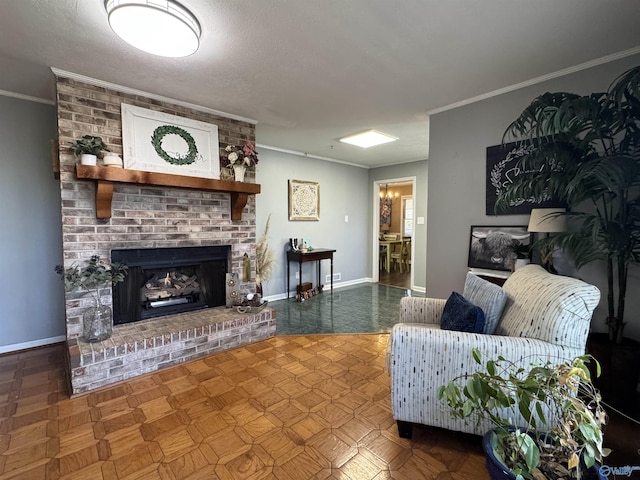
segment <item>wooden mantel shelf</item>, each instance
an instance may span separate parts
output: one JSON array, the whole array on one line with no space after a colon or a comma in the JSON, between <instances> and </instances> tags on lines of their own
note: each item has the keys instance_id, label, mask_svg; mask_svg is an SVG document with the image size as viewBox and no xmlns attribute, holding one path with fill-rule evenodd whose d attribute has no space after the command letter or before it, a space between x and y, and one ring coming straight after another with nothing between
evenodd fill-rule
<instances>
[{"instance_id":1,"label":"wooden mantel shelf","mask_svg":"<svg viewBox=\"0 0 640 480\"><path fill-rule=\"evenodd\" d=\"M111 218L111 208L113 192L113 183L126 183L143 185L164 186L230 193L231 201L231 220L241 220L243 210L248 200L248 195L260 193L261 188L260 184L177 175L108 167L78 165L76 167L76 178L81 179L92 180L96 181L96 218Z\"/></svg>"}]
</instances>

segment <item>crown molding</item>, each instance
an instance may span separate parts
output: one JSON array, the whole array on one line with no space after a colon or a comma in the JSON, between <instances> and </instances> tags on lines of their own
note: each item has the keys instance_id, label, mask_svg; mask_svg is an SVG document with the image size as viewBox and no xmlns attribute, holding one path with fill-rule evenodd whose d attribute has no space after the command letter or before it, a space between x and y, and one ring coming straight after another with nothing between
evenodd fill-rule
<instances>
[{"instance_id":1,"label":"crown molding","mask_svg":"<svg viewBox=\"0 0 640 480\"><path fill-rule=\"evenodd\" d=\"M52 106L55 106L55 102L51 100L43 98L30 96L12 92L4 90L0 90L0 96L2 96L19 99L32 102L44 104Z\"/></svg>"},{"instance_id":2,"label":"crown molding","mask_svg":"<svg viewBox=\"0 0 640 480\"><path fill-rule=\"evenodd\" d=\"M427 111L427 115L433 115L474 103L507 93L527 87L545 82L549 80L572 74L590 68L611 62L640 53L640 46L602 57L551 73L509 86L441 107Z\"/></svg>"},{"instance_id":3,"label":"crown molding","mask_svg":"<svg viewBox=\"0 0 640 480\"><path fill-rule=\"evenodd\" d=\"M56 77L63 77L67 78L99 87L116 90L127 94L144 96L155 100L178 105L203 112L212 114L234 120L245 122L251 124L256 125L259 121L252 119L194 104L155 94L108 82L52 67L51 70Z\"/></svg>"},{"instance_id":4,"label":"crown molding","mask_svg":"<svg viewBox=\"0 0 640 480\"><path fill-rule=\"evenodd\" d=\"M333 158L315 155L309 153L292 150L263 144L256 143L256 147L278 152L285 153L297 156L331 162L365 169L369 169L373 167L371 167L358 164L335 159Z\"/></svg>"}]
</instances>

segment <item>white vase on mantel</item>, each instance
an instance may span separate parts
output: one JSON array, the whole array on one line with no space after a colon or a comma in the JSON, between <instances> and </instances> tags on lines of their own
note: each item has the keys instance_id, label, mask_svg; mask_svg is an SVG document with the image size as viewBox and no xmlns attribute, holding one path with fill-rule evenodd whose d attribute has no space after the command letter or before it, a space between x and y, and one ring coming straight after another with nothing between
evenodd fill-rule
<instances>
[{"instance_id":1,"label":"white vase on mantel","mask_svg":"<svg viewBox=\"0 0 640 480\"><path fill-rule=\"evenodd\" d=\"M104 155L102 161L103 165L107 167L123 168L123 161L121 157L115 153L109 152Z\"/></svg>"},{"instance_id":2,"label":"white vase on mantel","mask_svg":"<svg viewBox=\"0 0 640 480\"><path fill-rule=\"evenodd\" d=\"M86 154L84 153L80 155L80 163L83 165L97 166L97 156L92 154Z\"/></svg>"},{"instance_id":3,"label":"white vase on mantel","mask_svg":"<svg viewBox=\"0 0 640 480\"><path fill-rule=\"evenodd\" d=\"M235 181L243 182L246 170L246 167L243 165L234 165L233 167L234 171L234 175Z\"/></svg>"},{"instance_id":4,"label":"white vase on mantel","mask_svg":"<svg viewBox=\"0 0 640 480\"><path fill-rule=\"evenodd\" d=\"M514 263L514 271L515 271L529 264L530 263L530 259L516 259Z\"/></svg>"}]
</instances>

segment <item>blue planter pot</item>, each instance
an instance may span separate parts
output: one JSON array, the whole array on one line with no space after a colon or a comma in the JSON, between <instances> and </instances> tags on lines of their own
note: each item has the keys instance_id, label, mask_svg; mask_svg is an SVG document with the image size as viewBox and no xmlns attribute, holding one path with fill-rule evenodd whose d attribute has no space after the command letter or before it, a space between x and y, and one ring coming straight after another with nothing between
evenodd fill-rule
<instances>
[{"instance_id":1,"label":"blue planter pot","mask_svg":"<svg viewBox=\"0 0 640 480\"><path fill-rule=\"evenodd\" d=\"M509 470L495 454L492 447L490 439L492 431L488 431L483 437L482 444L485 454L487 471L491 480L515 480L516 476ZM599 470L600 466L595 464L585 472L584 479L587 480L592 479L607 480L606 476L600 474ZM508 430L515 430L515 427L507 427Z\"/></svg>"}]
</instances>

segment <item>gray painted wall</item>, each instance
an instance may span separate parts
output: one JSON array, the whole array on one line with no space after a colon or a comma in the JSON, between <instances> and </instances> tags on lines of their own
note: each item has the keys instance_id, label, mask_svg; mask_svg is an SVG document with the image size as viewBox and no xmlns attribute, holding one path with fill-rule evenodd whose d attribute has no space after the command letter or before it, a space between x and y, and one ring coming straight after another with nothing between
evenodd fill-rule
<instances>
[{"instance_id":1,"label":"gray painted wall","mask_svg":"<svg viewBox=\"0 0 640 480\"><path fill-rule=\"evenodd\" d=\"M374 189L374 182L383 180L416 177L416 189L414 193L415 205L415 218L427 216L427 169L428 161L422 161L377 168L369 170L368 198L371 203L378 194ZM414 256L411 264L414 271L414 283L411 287L423 292L426 284L426 223L419 225L415 221L414 246ZM370 204L368 232L372 232L374 227L373 210L374 205ZM368 268L371 272L371 265L373 242L371 242L371 233L369 233L369 241Z\"/></svg>"},{"instance_id":2,"label":"gray painted wall","mask_svg":"<svg viewBox=\"0 0 640 480\"><path fill-rule=\"evenodd\" d=\"M369 218L371 214L367 195L369 190L366 169L258 148L260 162L256 172L256 181L261 184L261 191L256 200L257 239L261 237L269 214L271 214L269 245L276 253L277 264L271 279L263 284L264 295L269 297L286 294L286 250L290 237L307 238L313 248L334 248L334 273L341 273L340 283L354 283L366 279L370 274L368 267ZM320 221L288 221L288 183L289 179L318 182L320 186ZM311 281L316 286L315 261L303 265L303 281ZM291 289L295 289L297 264L291 264ZM322 264L322 283L329 272L329 262L325 260Z\"/></svg>"},{"instance_id":3,"label":"gray painted wall","mask_svg":"<svg viewBox=\"0 0 640 480\"><path fill-rule=\"evenodd\" d=\"M431 116L430 121L430 148L428 194L426 284L427 294L433 297L446 298L453 291L461 291L467 267L470 225L527 225L529 216L485 216L485 181L486 147L499 144L506 126L537 96L547 91L566 91L583 94L605 90L614 79L624 71L640 63L640 56L635 56L579 72L466 106ZM628 327L627 333L636 338L640 338L640 299L633 293L640 291L640 269L635 265L630 273L627 301L627 317L633 325ZM603 265L592 264L580 271L578 276L599 286L602 292L606 292L606 279ZM602 302L596 311L593 323L594 330L604 330L603 320L606 316Z\"/></svg>"},{"instance_id":4,"label":"gray painted wall","mask_svg":"<svg viewBox=\"0 0 640 480\"><path fill-rule=\"evenodd\" d=\"M61 340L64 332L63 285L53 267L61 262L61 224L59 186L52 173L50 140L56 136L56 124L55 107L14 98L0 96L0 163L2 170L0 177L0 188L2 203L0 210L0 267L3 273L3 285L0 291L0 351L14 350Z\"/></svg>"},{"instance_id":5,"label":"gray painted wall","mask_svg":"<svg viewBox=\"0 0 640 480\"><path fill-rule=\"evenodd\" d=\"M264 149L260 150L257 182L263 186L256 205L257 233L261 235L268 215L272 213L269 243L278 256L272 279L264 284L266 296L283 295L286 289L286 247L289 237L305 237L314 246L336 248L335 272L343 275L339 283L354 283L369 279L372 273L373 181L416 176L416 216L425 216L428 224L416 227L414 268L416 288L426 287L429 296L446 297L453 290L461 290L466 270L469 228L473 224L527 224L527 216L487 217L484 213L485 148L500 142L504 128L535 96L551 89L585 93L603 89L622 71L640 62L639 55L436 115L431 118L429 173L425 161L368 170ZM3 206L0 210L0 269L13 275L0 292L0 352L40 344L64 334L62 283L53 271L53 266L61 261L59 182L52 177L49 142L55 135L55 107L0 96L0 143L2 174L0 178ZM293 222L288 220L288 178L320 182L320 222ZM634 294L640 285L640 273L637 267L631 271L628 301L629 318L640 317L640 297ZM592 265L580 272L581 277L603 288L602 266ZM315 279L314 264L304 264L303 280ZM629 330L640 339L640 321ZM37 302L30 296L34 288L38 290ZM323 279L329 266L323 263ZM295 284L294 265L290 281ZM600 308L595 317L604 317Z\"/></svg>"}]
</instances>

